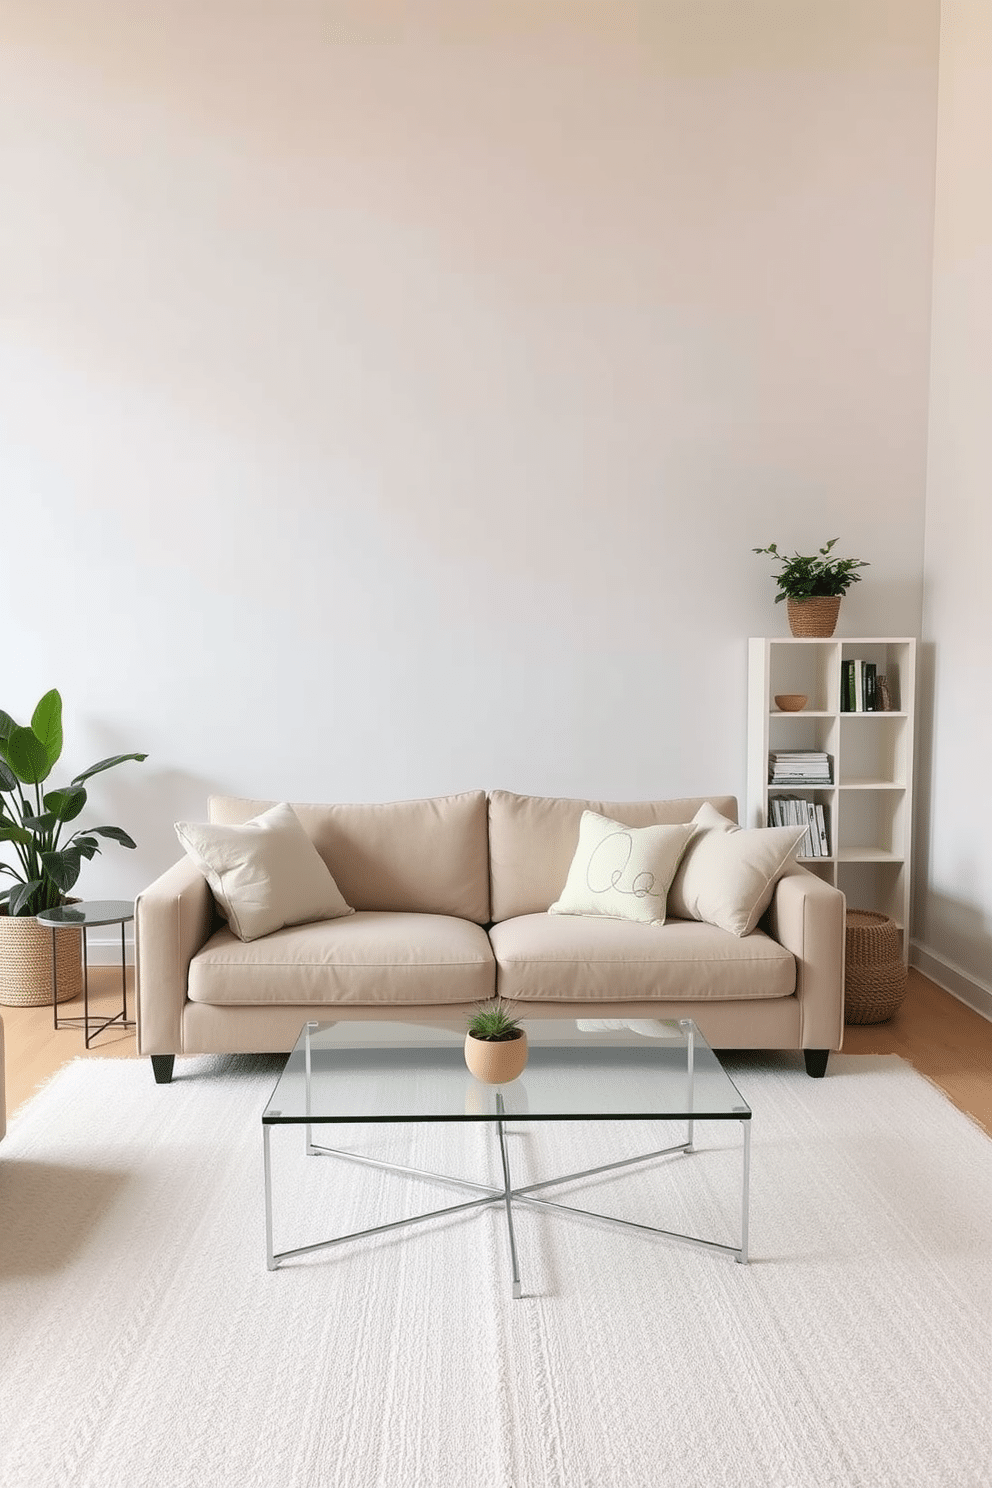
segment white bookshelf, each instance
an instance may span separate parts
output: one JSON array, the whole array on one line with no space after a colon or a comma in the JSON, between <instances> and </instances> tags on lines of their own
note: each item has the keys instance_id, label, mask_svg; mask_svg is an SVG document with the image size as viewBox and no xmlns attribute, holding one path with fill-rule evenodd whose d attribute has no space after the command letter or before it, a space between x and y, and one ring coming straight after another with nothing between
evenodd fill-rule
<instances>
[{"instance_id":1,"label":"white bookshelf","mask_svg":"<svg viewBox=\"0 0 992 1488\"><path fill-rule=\"evenodd\" d=\"M846 637L825 639L755 638L749 640L748 751L746 825L768 826L770 796L791 794L821 804L828 822L829 856L800 858L802 864L845 893L849 907L880 912L890 916L901 929L904 960L908 955L911 890L912 808L916 666L916 641L912 638ZM872 662L886 676L892 693L892 712L848 712L841 709L842 662L855 659ZM823 750L831 757L833 768L829 786L769 784L769 755L772 750ZM775 705L776 694L806 694L809 700L802 712L782 712Z\"/></svg>"}]
</instances>

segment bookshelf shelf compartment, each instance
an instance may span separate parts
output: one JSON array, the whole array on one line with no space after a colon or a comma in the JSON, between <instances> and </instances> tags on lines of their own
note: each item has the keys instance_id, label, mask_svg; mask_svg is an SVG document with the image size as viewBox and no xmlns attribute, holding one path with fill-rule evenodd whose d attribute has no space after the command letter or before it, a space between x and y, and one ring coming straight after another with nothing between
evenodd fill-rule
<instances>
[{"instance_id":1,"label":"bookshelf shelf compartment","mask_svg":"<svg viewBox=\"0 0 992 1488\"><path fill-rule=\"evenodd\" d=\"M861 848L840 848L836 859L841 863L865 863L874 862L900 864L904 861L902 857L887 849L879 847L865 847Z\"/></svg>"},{"instance_id":2,"label":"bookshelf shelf compartment","mask_svg":"<svg viewBox=\"0 0 992 1488\"><path fill-rule=\"evenodd\" d=\"M877 911L891 917L902 930L904 956L908 954L914 741L916 642L914 638L848 637L836 639L758 638L749 641L748 763L746 825L768 826L770 800L789 796L823 806L828 826L828 855L799 858L802 865L845 892L850 907ZM892 710L852 711L840 708L842 684L847 661L870 663L886 679ZM832 781L769 780L771 753L817 752L831 757ZM810 701L805 709L795 714L775 708L775 694L805 693Z\"/></svg>"},{"instance_id":3,"label":"bookshelf shelf compartment","mask_svg":"<svg viewBox=\"0 0 992 1488\"><path fill-rule=\"evenodd\" d=\"M843 780L838 783L838 789L856 791L873 791L877 790L898 791L906 789L905 785L898 781L887 780L879 778L871 778L867 779L855 779Z\"/></svg>"}]
</instances>

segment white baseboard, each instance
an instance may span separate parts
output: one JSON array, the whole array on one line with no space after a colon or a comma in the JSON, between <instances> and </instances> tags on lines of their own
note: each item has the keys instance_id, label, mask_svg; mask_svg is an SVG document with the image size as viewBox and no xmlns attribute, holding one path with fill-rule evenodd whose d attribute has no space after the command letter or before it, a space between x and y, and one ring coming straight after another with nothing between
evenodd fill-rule
<instances>
[{"instance_id":1,"label":"white baseboard","mask_svg":"<svg viewBox=\"0 0 992 1488\"><path fill-rule=\"evenodd\" d=\"M992 1021L992 987L979 981L952 962L914 941L910 949L910 964L939 986L953 995L984 1017Z\"/></svg>"},{"instance_id":2,"label":"white baseboard","mask_svg":"<svg viewBox=\"0 0 992 1488\"><path fill-rule=\"evenodd\" d=\"M119 929L115 933L105 937L100 937L92 930L87 933L87 958L89 966L120 966L121 956L121 943ZM125 937L125 955L127 965L134 965L134 948L133 939Z\"/></svg>"}]
</instances>

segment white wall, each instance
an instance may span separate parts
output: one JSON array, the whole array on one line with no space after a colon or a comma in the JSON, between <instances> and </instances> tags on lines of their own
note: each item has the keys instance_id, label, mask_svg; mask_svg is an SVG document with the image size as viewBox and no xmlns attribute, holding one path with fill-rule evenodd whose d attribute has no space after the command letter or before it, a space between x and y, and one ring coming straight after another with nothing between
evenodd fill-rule
<instances>
[{"instance_id":1,"label":"white wall","mask_svg":"<svg viewBox=\"0 0 992 1488\"><path fill-rule=\"evenodd\" d=\"M0 480L1 706L20 716L54 683L66 697L69 769L116 750L148 749L149 761L94 781L94 813L135 832L138 854L109 849L80 882L88 897L133 892L178 855L171 821L202 814L209 789L296 799L383 799L491 785L536 792L631 796L744 790L746 636L786 630L767 562L749 551L772 540L808 551L830 537L873 566L845 602L841 631L915 635L921 622L938 0L683 0L443 4L89 0L6 0L0 58Z\"/></svg>"},{"instance_id":2,"label":"white wall","mask_svg":"<svg viewBox=\"0 0 992 1488\"><path fill-rule=\"evenodd\" d=\"M992 458L989 430L992 401L992 11L985 0L945 0L942 7L934 283L933 344L924 608L924 697L931 700L932 731L924 740L924 781L930 785L920 798L920 847L915 923L916 961L937 980L992 1016L992 838L986 828L985 789L992 752L989 646L992 635L992 593L988 560L992 547Z\"/></svg>"}]
</instances>

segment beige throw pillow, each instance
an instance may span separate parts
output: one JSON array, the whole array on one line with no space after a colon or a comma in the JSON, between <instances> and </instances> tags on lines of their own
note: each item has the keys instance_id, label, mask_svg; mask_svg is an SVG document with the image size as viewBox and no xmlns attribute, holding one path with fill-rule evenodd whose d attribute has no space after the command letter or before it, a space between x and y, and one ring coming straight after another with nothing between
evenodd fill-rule
<instances>
[{"instance_id":1,"label":"beige throw pillow","mask_svg":"<svg viewBox=\"0 0 992 1488\"><path fill-rule=\"evenodd\" d=\"M280 803L239 827L177 821L174 828L185 850L205 877L233 932L243 941L252 941L285 926L345 916L354 912L341 895L332 876L290 805Z\"/></svg>"},{"instance_id":2,"label":"beige throw pillow","mask_svg":"<svg viewBox=\"0 0 992 1488\"><path fill-rule=\"evenodd\" d=\"M694 830L692 824L660 825L632 828L586 809L580 819L579 840L561 896L548 910L553 914L595 915L626 919L648 924L663 924L666 916L666 895L681 855Z\"/></svg>"},{"instance_id":3,"label":"beige throw pillow","mask_svg":"<svg viewBox=\"0 0 992 1488\"><path fill-rule=\"evenodd\" d=\"M668 909L671 916L704 921L741 937L752 932L771 901L776 882L793 859L807 829L799 827L742 829L705 802L693 819L693 835L679 865L668 894Z\"/></svg>"}]
</instances>

